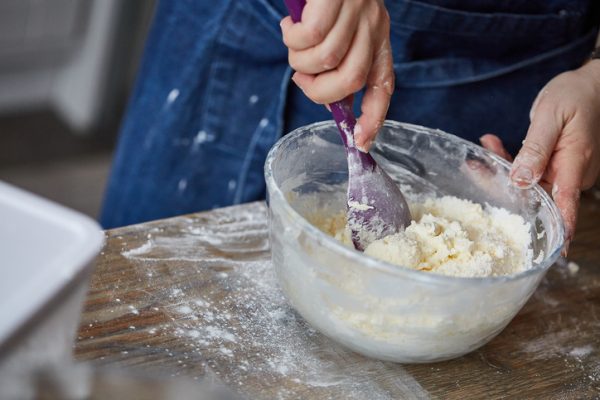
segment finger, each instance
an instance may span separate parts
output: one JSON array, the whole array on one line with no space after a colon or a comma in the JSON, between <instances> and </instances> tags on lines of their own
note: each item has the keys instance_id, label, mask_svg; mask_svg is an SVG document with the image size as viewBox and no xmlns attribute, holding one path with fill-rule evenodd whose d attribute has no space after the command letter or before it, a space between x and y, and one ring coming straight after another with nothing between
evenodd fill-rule
<instances>
[{"instance_id":1,"label":"finger","mask_svg":"<svg viewBox=\"0 0 600 400\"><path fill-rule=\"evenodd\" d=\"M288 57L289 63L294 70L310 74L316 74L337 68L348 52L359 23L360 15L355 6L348 6L345 2L346 6L342 7L337 20L331 30L324 39L318 44L312 47L300 50L290 49Z\"/></svg>"},{"instance_id":2,"label":"finger","mask_svg":"<svg viewBox=\"0 0 600 400\"><path fill-rule=\"evenodd\" d=\"M545 85L540 91L536 97L530 109L529 116L529 118L530 122L534 120L535 112L542 96L547 94L547 90Z\"/></svg>"},{"instance_id":3,"label":"finger","mask_svg":"<svg viewBox=\"0 0 600 400\"><path fill-rule=\"evenodd\" d=\"M555 102L548 98L549 91L541 93L526 137L523 146L514 160L510 175L513 184L518 187L526 189L531 187L539 181L545 170L563 126L559 114L556 110Z\"/></svg>"},{"instance_id":4,"label":"finger","mask_svg":"<svg viewBox=\"0 0 600 400\"><path fill-rule=\"evenodd\" d=\"M352 94L347 97L349 105L354 103L354 94ZM332 112L330 105L331 104L325 103L324 106L329 112Z\"/></svg>"},{"instance_id":5,"label":"finger","mask_svg":"<svg viewBox=\"0 0 600 400\"><path fill-rule=\"evenodd\" d=\"M342 0L309 0L303 9L301 22L293 23L290 17L284 18L281 22L281 26L284 42L287 47L294 50L303 50L315 46L323 41L337 21L343 2Z\"/></svg>"},{"instance_id":6,"label":"finger","mask_svg":"<svg viewBox=\"0 0 600 400\"><path fill-rule=\"evenodd\" d=\"M337 69L316 75L309 75L305 74L295 81L301 88L308 97L319 104L330 103L341 100L343 98L360 90L364 85L373 60L373 51L371 47L371 42L367 24L361 22L352 41L350 49L343 61ZM306 79L306 76L312 77L312 79Z\"/></svg>"},{"instance_id":7,"label":"finger","mask_svg":"<svg viewBox=\"0 0 600 400\"><path fill-rule=\"evenodd\" d=\"M375 56L375 59L367 78L367 88L364 95L361 107L362 113L355 126L354 135L357 148L364 152L368 152L375 138L385 119L394 89L394 78L392 52L389 40L385 40L380 49Z\"/></svg>"},{"instance_id":8,"label":"finger","mask_svg":"<svg viewBox=\"0 0 600 400\"><path fill-rule=\"evenodd\" d=\"M480 142L484 148L493 152L494 153L512 163L512 157L505 148L501 140L498 136L491 134L485 134L480 138Z\"/></svg>"},{"instance_id":9,"label":"finger","mask_svg":"<svg viewBox=\"0 0 600 400\"><path fill-rule=\"evenodd\" d=\"M314 85L314 82L316 78L316 75L309 74L305 74L300 72L295 72L292 76L291 78L294 83L306 94L304 87L311 86L309 85ZM324 103L319 103L322 104L326 104Z\"/></svg>"},{"instance_id":10,"label":"finger","mask_svg":"<svg viewBox=\"0 0 600 400\"><path fill-rule=\"evenodd\" d=\"M584 162L576 154L572 154L576 157L571 157L557 161L556 176L552 188L552 196L556 204L560 211L565 227L565 245L563 249L564 256L568 251L569 246L574 234L576 225L580 195L581 183L585 168Z\"/></svg>"},{"instance_id":11,"label":"finger","mask_svg":"<svg viewBox=\"0 0 600 400\"><path fill-rule=\"evenodd\" d=\"M552 183L543 178L539 181L539 184L544 190L547 194L551 195L552 191Z\"/></svg>"}]
</instances>

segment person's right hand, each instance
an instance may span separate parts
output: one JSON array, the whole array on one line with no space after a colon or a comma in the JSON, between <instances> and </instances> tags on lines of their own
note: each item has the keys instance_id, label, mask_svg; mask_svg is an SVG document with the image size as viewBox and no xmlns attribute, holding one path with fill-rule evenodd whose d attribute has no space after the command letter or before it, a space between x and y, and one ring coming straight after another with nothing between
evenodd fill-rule
<instances>
[{"instance_id":1,"label":"person's right hand","mask_svg":"<svg viewBox=\"0 0 600 400\"><path fill-rule=\"evenodd\" d=\"M310 99L320 104L329 104L349 96L367 86L361 107L362 112L355 129L355 139L357 147L364 151L368 150L385 118L394 88L394 79L392 55L389 34L390 26L389 17L382 0L308 0L302 14L302 21L294 24L289 16L281 21L284 42L289 50L288 56L291 67L296 71L292 79Z\"/></svg>"}]
</instances>

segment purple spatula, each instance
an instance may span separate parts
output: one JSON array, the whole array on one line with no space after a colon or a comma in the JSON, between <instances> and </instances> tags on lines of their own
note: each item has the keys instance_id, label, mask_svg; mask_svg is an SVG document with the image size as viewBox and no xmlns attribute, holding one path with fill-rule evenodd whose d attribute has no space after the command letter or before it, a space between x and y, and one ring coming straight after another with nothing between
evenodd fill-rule
<instances>
[{"instance_id":1,"label":"purple spatula","mask_svg":"<svg viewBox=\"0 0 600 400\"><path fill-rule=\"evenodd\" d=\"M385 171L380 168L370 154L362 152L355 147L353 134L356 121L352 109L352 98L347 98L329 105L341 135L342 140L346 150L349 173L347 200L347 221L352 233L352 240L355 248L362 251L369 244L375 240L400 231L410 224L411 218L409 209L405 199L397 186ZM305 0L284 0L293 21L298 23L301 19L302 11L306 2Z\"/></svg>"}]
</instances>

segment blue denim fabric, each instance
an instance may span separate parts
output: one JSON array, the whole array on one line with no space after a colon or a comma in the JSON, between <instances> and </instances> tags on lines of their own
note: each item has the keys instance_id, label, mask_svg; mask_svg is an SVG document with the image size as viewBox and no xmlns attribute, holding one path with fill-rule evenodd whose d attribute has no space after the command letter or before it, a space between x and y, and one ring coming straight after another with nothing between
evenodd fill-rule
<instances>
[{"instance_id":1,"label":"blue denim fabric","mask_svg":"<svg viewBox=\"0 0 600 400\"><path fill-rule=\"evenodd\" d=\"M264 196L263 165L268 150L282 134L302 125L331 118L325 109L310 102L291 82L286 50L281 42L279 21L285 13L282 0L223 0L210 2L201 0L163 0L159 4L136 85L122 128L100 222L107 228L260 199ZM517 150L527 129L529 108L538 91L549 80L560 72L578 67L589 53L594 44L598 14L592 7L593 0L430 0L424 1L392 0L386 2L392 21L392 43L395 59L396 89L387 118L439 128L474 141L489 131L502 137L512 153Z\"/></svg>"}]
</instances>

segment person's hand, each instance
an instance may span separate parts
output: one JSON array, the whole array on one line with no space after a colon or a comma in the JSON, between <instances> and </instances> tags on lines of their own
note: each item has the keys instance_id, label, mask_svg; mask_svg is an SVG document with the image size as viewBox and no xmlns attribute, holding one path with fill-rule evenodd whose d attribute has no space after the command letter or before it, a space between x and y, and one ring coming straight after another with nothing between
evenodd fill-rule
<instances>
[{"instance_id":1,"label":"person's hand","mask_svg":"<svg viewBox=\"0 0 600 400\"><path fill-rule=\"evenodd\" d=\"M284 44L289 48L289 63L295 71L292 79L310 99L320 104L328 104L342 99L360 90L366 85L366 90L361 106L362 114L358 121L354 132L356 145L363 150L368 150L385 118L394 88L394 79L392 55L389 34L390 25L389 17L382 0L308 0L302 14L301 22L294 24L289 16L281 21Z\"/></svg>"},{"instance_id":2,"label":"person's hand","mask_svg":"<svg viewBox=\"0 0 600 400\"><path fill-rule=\"evenodd\" d=\"M561 212L565 225L565 244L563 255L567 253L570 242L574 235L579 204L580 192L591 187L597 179L600 169L600 61L595 59L577 70L560 74L549 82L540 92L531 109L530 116L531 124L522 147L515 159L510 174L513 184L520 188L529 188L539 182L552 196ZM485 135L480 139L483 146L510 160L509 156L498 137L491 135Z\"/></svg>"}]
</instances>

